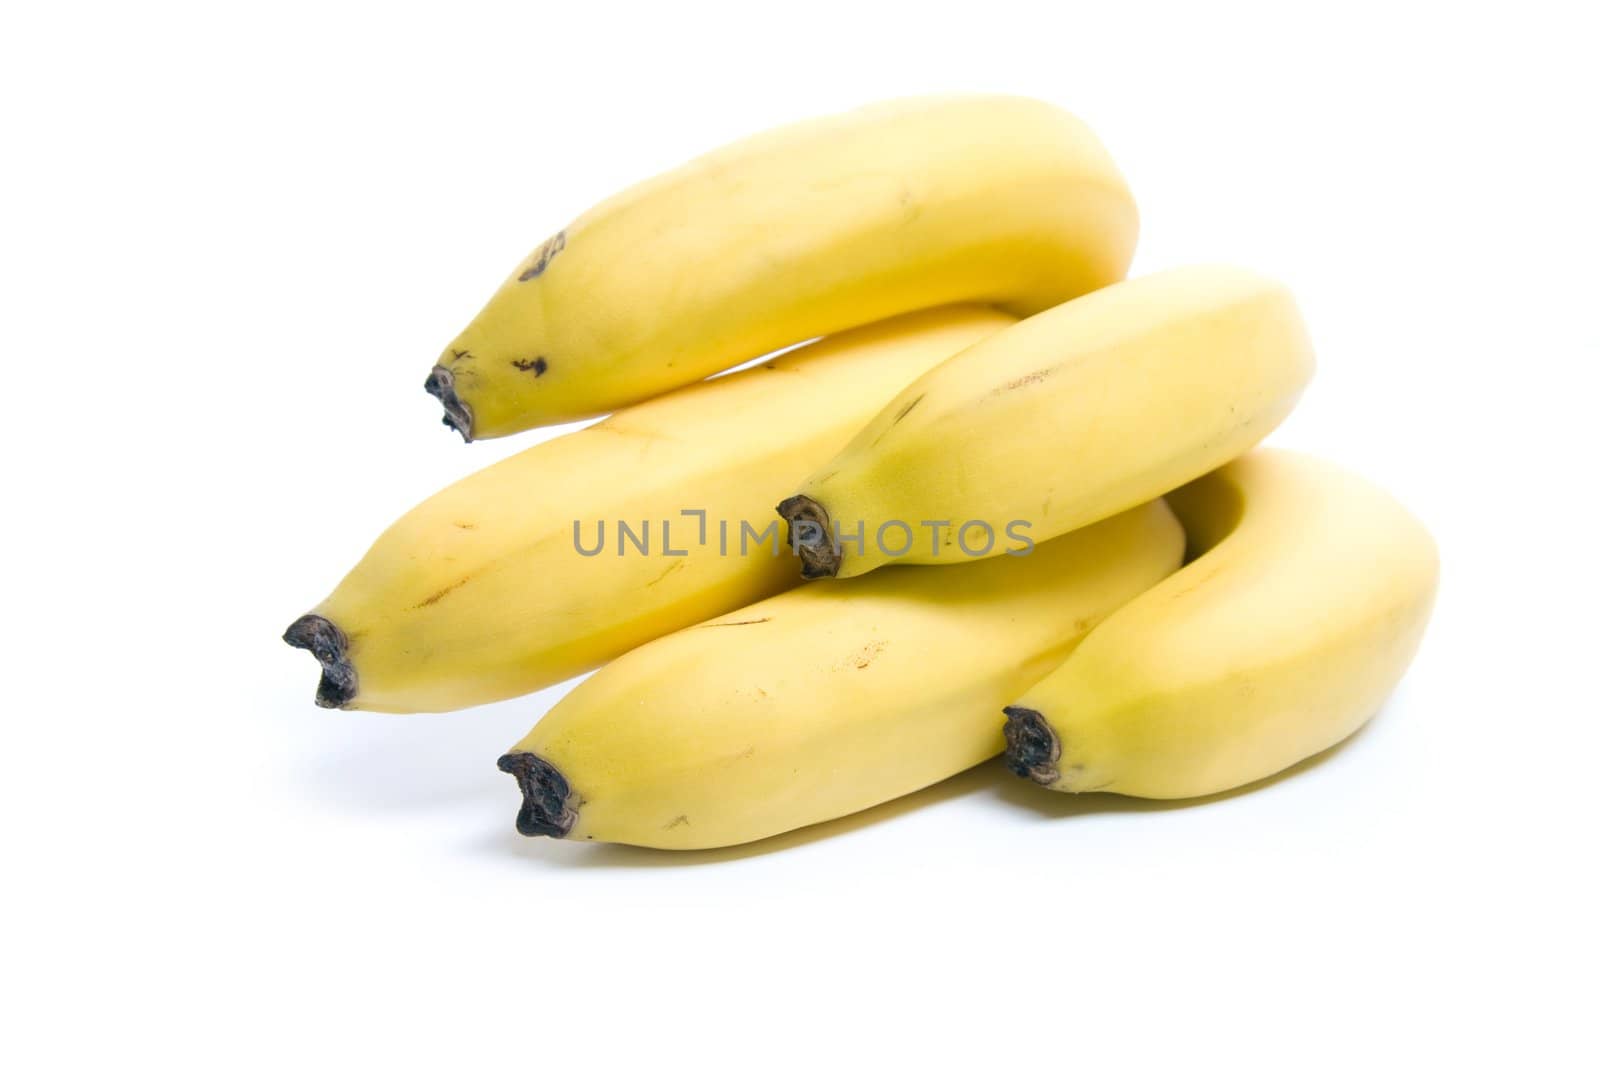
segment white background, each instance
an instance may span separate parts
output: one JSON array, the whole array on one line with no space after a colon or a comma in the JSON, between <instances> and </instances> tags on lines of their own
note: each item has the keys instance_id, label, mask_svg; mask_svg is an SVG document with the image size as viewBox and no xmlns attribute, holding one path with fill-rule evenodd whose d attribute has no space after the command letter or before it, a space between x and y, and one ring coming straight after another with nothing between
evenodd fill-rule
<instances>
[{"instance_id":1,"label":"white background","mask_svg":"<svg viewBox=\"0 0 1600 1067\"><path fill-rule=\"evenodd\" d=\"M1398 1062L1443 1056L1571 1063L1596 1055L1596 602L1597 84L1592 4L1006 4L959 5L451 4L425 15L396 5L43 5L4 16L0 276L9 372L7 709L4 732L6 1042L20 1064L151 1053L163 1062L591 1063L623 1058L1172 1062ZM754 847L683 856L517 837L515 785L492 766L558 693L447 716L389 717L315 709L313 663L277 641L284 625L327 592L384 524L431 491L534 438L461 445L419 386L434 356L527 249L600 197L745 132L887 96L956 89L1022 91L1066 105L1094 125L1124 168L1143 208L1137 273L1202 260L1232 260L1285 277L1299 292L1322 357L1318 380L1276 441L1317 451L1374 476L1417 510L1443 546L1444 587L1422 657L1384 714L1349 744L1268 786L1203 804L1049 796L986 766L901 803Z\"/></svg>"}]
</instances>

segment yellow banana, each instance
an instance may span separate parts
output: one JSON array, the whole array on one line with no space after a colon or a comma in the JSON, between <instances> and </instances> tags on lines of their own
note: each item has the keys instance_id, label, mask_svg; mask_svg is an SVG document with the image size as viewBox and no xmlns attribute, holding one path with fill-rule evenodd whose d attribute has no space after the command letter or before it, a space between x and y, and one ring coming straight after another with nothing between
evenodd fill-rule
<instances>
[{"instance_id":1,"label":"yellow banana","mask_svg":"<svg viewBox=\"0 0 1600 1067\"><path fill-rule=\"evenodd\" d=\"M854 576L888 563L948 563L1006 551L1028 541L1048 539L1160 495L1246 452L1287 416L1313 372L1314 357L1293 297L1281 285L1243 269L1209 266L1173 270L1113 285L1022 322L942 363L908 386L835 457L778 506L801 553L805 577Z\"/></svg>"},{"instance_id":2,"label":"yellow banana","mask_svg":"<svg viewBox=\"0 0 1600 1067\"><path fill-rule=\"evenodd\" d=\"M1281 451L1258 451L1168 496L1186 529L1194 562L1109 617L1053 672L1006 709L1007 763L1013 770L1053 789L1071 792L1104 791L1154 798L1195 797L1228 790L1269 776L1338 743L1372 716L1399 680L1418 647L1435 596L1438 568L1435 546L1427 531L1391 497L1364 481L1321 461Z\"/></svg>"},{"instance_id":3,"label":"yellow banana","mask_svg":"<svg viewBox=\"0 0 1600 1067\"><path fill-rule=\"evenodd\" d=\"M1016 320L992 308L956 307L921 312L833 337L777 360L639 405L579 432L539 444L456 483L416 507L385 532L332 594L284 635L289 644L310 649L324 665L318 704L380 711L441 711L515 696L585 671L645 641L777 592L795 581L769 501L819 457L835 450L901 386L944 358ZM603 529L611 535L599 555L591 555Z\"/></svg>"},{"instance_id":4,"label":"yellow banana","mask_svg":"<svg viewBox=\"0 0 1600 1067\"><path fill-rule=\"evenodd\" d=\"M600 203L524 260L440 358L426 385L445 407L446 421L470 441L614 410L790 344L920 308L959 302L987 303L1028 315L1123 277L1137 236L1137 213L1125 183L1097 138L1074 117L1044 102L1012 97L956 96L897 101L783 128L736 143Z\"/></svg>"},{"instance_id":5,"label":"yellow banana","mask_svg":"<svg viewBox=\"0 0 1600 1067\"><path fill-rule=\"evenodd\" d=\"M498 765L520 784L525 799L516 825L522 833L688 850L745 842L858 811L938 781L1000 753L1004 739L993 709L1047 673L1101 618L1172 573L1182 560L1183 533L1164 503L1156 501L1016 557L1004 557L955 568L902 568L852 583L830 583L797 589L645 645L602 669L562 699Z\"/></svg>"}]
</instances>

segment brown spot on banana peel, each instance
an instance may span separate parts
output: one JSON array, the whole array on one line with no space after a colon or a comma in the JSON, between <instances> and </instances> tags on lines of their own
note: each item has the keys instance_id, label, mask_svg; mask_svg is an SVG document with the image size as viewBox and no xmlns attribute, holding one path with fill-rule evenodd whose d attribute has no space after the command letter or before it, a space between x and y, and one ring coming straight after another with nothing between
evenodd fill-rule
<instances>
[{"instance_id":1,"label":"brown spot on banana peel","mask_svg":"<svg viewBox=\"0 0 1600 1067\"><path fill-rule=\"evenodd\" d=\"M552 765L530 752L514 751L499 757L497 768L514 776L524 798L516 820L516 830L525 836L566 837L574 825L581 800L571 789L565 777Z\"/></svg>"},{"instance_id":2,"label":"brown spot on banana peel","mask_svg":"<svg viewBox=\"0 0 1600 1067\"><path fill-rule=\"evenodd\" d=\"M840 667L852 667L858 670L867 668L886 647L887 641L871 641L845 660Z\"/></svg>"},{"instance_id":3,"label":"brown spot on banana peel","mask_svg":"<svg viewBox=\"0 0 1600 1067\"><path fill-rule=\"evenodd\" d=\"M885 438L889 433L896 426L925 398L926 393L917 396L899 410L892 419L890 424L881 431L872 443L874 447ZM827 477L831 477L834 472L830 472Z\"/></svg>"},{"instance_id":4,"label":"brown spot on banana peel","mask_svg":"<svg viewBox=\"0 0 1600 1067\"><path fill-rule=\"evenodd\" d=\"M805 495L797 495L786 499L777 506L777 512L788 524L788 541L801 558L803 579L831 578L837 576L840 565L840 552L836 544L828 512L819 502ZM803 523L819 532L819 542L797 541L798 527Z\"/></svg>"},{"instance_id":5,"label":"brown spot on banana peel","mask_svg":"<svg viewBox=\"0 0 1600 1067\"><path fill-rule=\"evenodd\" d=\"M321 666L322 672L315 698L316 705L327 708L345 708L355 699L358 688L357 673L348 655L349 645L348 636L335 624L321 615L308 614L300 617L284 632L283 639L289 646L310 651Z\"/></svg>"},{"instance_id":6,"label":"brown spot on banana peel","mask_svg":"<svg viewBox=\"0 0 1600 1067\"><path fill-rule=\"evenodd\" d=\"M1055 371L1058 367L1053 366L1031 372L1007 383L994 391L996 394L1023 388L1041 382Z\"/></svg>"},{"instance_id":7,"label":"brown spot on banana peel","mask_svg":"<svg viewBox=\"0 0 1600 1067\"><path fill-rule=\"evenodd\" d=\"M510 361L513 367L521 371L532 371L536 378L541 377L548 368L548 361L541 355L530 360L526 359L517 359Z\"/></svg>"},{"instance_id":8,"label":"brown spot on banana peel","mask_svg":"<svg viewBox=\"0 0 1600 1067\"><path fill-rule=\"evenodd\" d=\"M444 410L443 423L459 432L466 443L473 441L473 415L470 407L457 395L454 371L441 365L435 365L425 383L425 390L439 401Z\"/></svg>"},{"instance_id":9,"label":"brown spot on banana peel","mask_svg":"<svg viewBox=\"0 0 1600 1067\"><path fill-rule=\"evenodd\" d=\"M892 425L897 424L901 421L925 398L926 394L920 394L899 410L892 420Z\"/></svg>"},{"instance_id":10,"label":"brown spot on banana peel","mask_svg":"<svg viewBox=\"0 0 1600 1067\"><path fill-rule=\"evenodd\" d=\"M1003 729L1006 747L1004 760L1007 768L1020 777L1028 778L1040 785L1049 786L1060 779L1059 763L1061 755L1059 738L1044 716L1032 709L1015 705L1004 708L1007 721Z\"/></svg>"},{"instance_id":11,"label":"brown spot on banana peel","mask_svg":"<svg viewBox=\"0 0 1600 1067\"><path fill-rule=\"evenodd\" d=\"M517 282L525 282L535 279L544 273L550 263L566 246L566 234L563 229L550 238L537 249L528 268L518 275Z\"/></svg>"},{"instance_id":12,"label":"brown spot on banana peel","mask_svg":"<svg viewBox=\"0 0 1600 1067\"><path fill-rule=\"evenodd\" d=\"M735 627L765 623L771 621L771 617L756 618L758 619L740 620L721 622L709 622L701 624L694 628Z\"/></svg>"},{"instance_id":13,"label":"brown spot on banana peel","mask_svg":"<svg viewBox=\"0 0 1600 1067\"><path fill-rule=\"evenodd\" d=\"M450 593L464 585L470 579L470 575L458 580L447 586L442 588L416 604L412 605L412 610L429 607L441 600Z\"/></svg>"},{"instance_id":14,"label":"brown spot on banana peel","mask_svg":"<svg viewBox=\"0 0 1600 1067\"><path fill-rule=\"evenodd\" d=\"M655 578L646 583L644 587L649 588L654 586L682 568L686 564L686 560L680 559L671 564L660 574Z\"/></svg>"}]
</instances>

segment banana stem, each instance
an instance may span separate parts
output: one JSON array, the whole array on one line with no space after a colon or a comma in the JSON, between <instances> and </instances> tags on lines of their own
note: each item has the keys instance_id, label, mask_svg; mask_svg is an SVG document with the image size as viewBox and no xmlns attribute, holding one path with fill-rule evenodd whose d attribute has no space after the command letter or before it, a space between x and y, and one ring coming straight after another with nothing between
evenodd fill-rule
<instances>
[{"instance_id":1,"label":"banana stem","mask_svg":"<svg viewBox=\"0 0 1600 1067\"><path fill-rule=\"evenodd\" d=\"M283 634L283 640L292 647L309 650L322 666L322 673L315 699L317 705L327 708L343 708L353 701L357 692L357 677L355 669L348 656L348 641L343 631L331 621L319 615L307 614L296 620Z\"/></svg>"},{"instance_id":2,"label":"banana stem","mask_svg":"<svg viewBox=\"0 0 1600 1067\"><path fill-rule=\"evenodd\" d=\"M840 554L827 510L821 503L805 495L797 495L786 499L777 506L777 513L788 523L788 542L800 555L803 579L831 578L837 575L840 565Z\"/></svg>"},{"instance_id":3,"label":"banana stem","mask_svg":"<svg viewBox=\"0 0 1600 1067\"><path fill-rule=\"evenodd\" d=\"M575 823L579 798L573 793L564 776L552 765L530 752L514 751L501 756L497 762L497 768L515 777L524 799L516 820L516 829L525 836L566 837Z\"/></svg>"},{"instance_id":4,"label":"banana stem","mask_svg":"<svg viewBox=\"0 0 1600 1067\"><path fill-rule=\"evenodd\" d=\"M443 366L435 365L425 383L425 390L440 401L445 413L443 423L460 432L465 443L473 441L473 414L470 407L460 399L456 392L453 371Z\"/></svg>"},{"instance_id":5,"label":"banana stem","mask_svg":"<svg viewBox=\"0 0 1600 1067\"><path fill-rule=\"evenodd\" d=\"M1058 737L1046 719L1039 712L1020 706L1008 706L1003 710L1008 719L1003 730L1006 743L1005 765L1015 774L1045 786L1051 785L1060 778L1059 764L1061 749Z\"/></svg>"}]
</instances>

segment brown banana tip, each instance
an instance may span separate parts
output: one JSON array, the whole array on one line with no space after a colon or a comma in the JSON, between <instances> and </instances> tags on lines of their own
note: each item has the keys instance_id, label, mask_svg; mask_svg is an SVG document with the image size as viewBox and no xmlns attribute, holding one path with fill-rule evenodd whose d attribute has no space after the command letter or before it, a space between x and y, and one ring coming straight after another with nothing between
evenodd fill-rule
<instances>
[{"instance_id":1,"label":"brown banana tip","mask_svg":"<svg viewBox=\"0 0 1600 1067\"><path fill-rule=\"evenodd\" d=\"M473 442L473 414L471 408L459 398L455 388L454 374L450 369L437 364L430 373L425 383L425 390L439 401L445 412L442 423L460 432L464 442Z\"/></svg>"},{"instance_id":2,"label":"brown banana tip","mask_svg":"<svg viewBox=\"0 0 1600 1067\"><path fill-rule=\"evenodd\" d=\"M327 708L344 708L354 699L358 688L356 671L348 656L348 641L343 631L334 623L322 616L308 613L296 620L283 634L283 640L292 647L310 651L320 664L322 672L315 698L316 705Z\"/></svg>"},{"instance_id":3,"label":"brown banana tip","mask_svg":"<svg viewBox=\"0 0 1600 1067\"><path fill-rule=\"evenodd\" d=\"M516 830L525 836L563 838L569 833L575 823L579 800L561 773L552 765L530 752L514 751L501 756L497 762L498 769L514 776L521 791L523 800L516 821Z\"/></svg>"},{"instance_id":4,"label":"brown banana tip","mask_svg":"<svg viewBox=\"0 0 1600 1067\"><path fill-rule=\"evenodd\" d=\"M784 500L777 507L777 513L788 523L788 539L792 548L800 558L803 579L835 578L840 568L840 552L835 540L828 512L821 503L805 495L795 495Z\"/></svg>"},{"instance_id":5,"label":"brown banana tip","mask_svg":"<svg viewBox=\"0 0 1600 1067\"><path fill-rule=\"evenodd\" d=\"M1061 749L1058 736L1043 715L1029 708L1013 705L1003 709L1007 719L1003 731L1006 743L1005 766L1019 777L1027 778L1043 786L1048 786L1060 779L1059 764Z\"/></svg>"}]
</instances>

